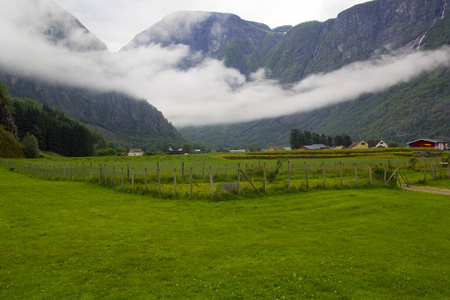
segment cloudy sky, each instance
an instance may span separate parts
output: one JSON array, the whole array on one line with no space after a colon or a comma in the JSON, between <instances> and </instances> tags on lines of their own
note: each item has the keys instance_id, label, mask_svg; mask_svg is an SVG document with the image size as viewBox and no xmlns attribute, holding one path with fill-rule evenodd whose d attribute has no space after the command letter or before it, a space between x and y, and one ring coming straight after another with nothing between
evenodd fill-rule
<instances>
[{"instance_id":1,"label":"cloudy sky","mask_svg":"<svg viewBox=\"0 0 450 300\"><path fill-rule=\"evenodd\" d=\"M55 84L61 84L104 91L119 91L146 100L162 112L167 119L177 126L243 122L292 114L354 99L363 94L381 91L400 83L406 82L423 73L444 66L450 67L450 48L446 47L435 51L391 54L375 57L371 60L352 64L330 73L313 75L287 89L266 78L263 69L254 73L250 82L236 70L227 68L218 60L208 59L188 70L180 70L176 67L190 52L186 46L163 48L157 45L119 52L112 51L82 52L71 51L62 45L56 45L39 33L53 24L51 18L65 18L64 14L47 0L0 0L0 39L2 43L0 50L0 70L37 78ZM166 14L182 9L211 10L236 13L246 19L263 22L273 27L288 23L294 24L310 19L326 19L337 15L339 11L361 1L312 1L319 7L303 14L312 5L302 1L279 0L275 6L268 1L245 1L252 10L236 9L243 6L233 0L228 0L226 5L218 3L213 7L214 0L184 0L182 5L170 0L153 7L144 0L55 0L76 17L112 49L116 50L128 43L135 35L162 19ZM88 39L78 30L68 41L72 44L83 44ZM255 7L261 9L257 14ZM341 6L331 4L338 2Z\"/></svg>"},{"instance_id":2,"label":"cloudy sky","mask_svg":"<svg viewBox=\"0 0 450 300\"><path fill-rule=\"evenodd\" d=\"M313 20L322 21L336 17L338 13L358 3L368 2L368 0L246 0L168 0L161 1L150 0L53 0L80 20L88 29L99 37L108 47L113 52L117 51L126 44L136 35L159 21L168 14L181 10L192 10L209 11L233 13L246 20L264 23L273 28L283 25L296 25L303 22Z\"/></svg>"}]
</instances>

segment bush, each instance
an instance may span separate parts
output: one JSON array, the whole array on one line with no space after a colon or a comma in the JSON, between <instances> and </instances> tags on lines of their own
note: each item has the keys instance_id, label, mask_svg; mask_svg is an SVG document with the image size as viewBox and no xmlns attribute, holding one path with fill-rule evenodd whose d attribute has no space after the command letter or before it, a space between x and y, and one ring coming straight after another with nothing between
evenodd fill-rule
<instances>
[{"instance_id":1,"label":"bush","mask_svg":"<svg viewBox=\"0 0 450 300\"><path fill-rule=\"evenodd\" d=\"M39 156L39 147L37 139L33 134L27 133L23 139L22 142L22 149L27 158L38 158Z\"/></svg>"}]
</instances>

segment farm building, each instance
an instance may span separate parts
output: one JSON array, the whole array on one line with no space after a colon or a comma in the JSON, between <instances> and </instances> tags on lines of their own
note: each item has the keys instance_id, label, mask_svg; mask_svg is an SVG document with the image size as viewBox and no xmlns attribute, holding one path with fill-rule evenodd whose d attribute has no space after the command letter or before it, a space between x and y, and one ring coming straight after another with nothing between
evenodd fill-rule
<instances>
[{"instance_id":1,"label":"farm building","mask_svg":"<svg viewBox=\"0 0 450 300\"><path fill-rule=\"evenodd\" d=\"M229 150L229 153L244 153L247 151L244 149L240 149L236 150Z\"/></svg>"},{"instance_id":2,"label":"farm building","mask_svg":"<svg viewBox=\"0 0 450 300\"><path fill-rule=\"evenodd\" d=\"M272 146L274 147L270 147L268 151L286 151L285 147L281 146Z\"/></svg>"},{"instance_id":3,"label":"farm building","mask_svg":"<svg viewBox=\"0 0 450 300\"><path fill-rule=\"evenodd\" d=\"M408 147L415 148L436 148L442 150L448 150L448 143L444 141L440 140L426 139L418 139L407 143Z\"/></svg>"},{"instance_id":4,"label":"farm building","mask_svg":"<svg viewBox=\"0 0 450 300\"><path fill-rule=\"evenodd\" d=\"M350 147L349 145L349 149L368 149L368 143L367 143L364 141L358 141L354 142Z\"/></svg>"},{"instance_id":5,"label":"farm building","mask_svg":"<svg viewBox=\"0 0 450 300\"><path fill-rule=\"evenodd\" d=\"M370 140L368 143L368 147L371 148L382 148L380 147L388 148L388 144L382 140Z\"/></svg>"},{"instance_id":6,"label":"farm building","mask_svg":"<svg viewBox=\"0 0 450 300\"><path fill-rule=\"evenodd\" d=\"M128 156L141 156L145 153L140 149L130 149L130 153L129 151Z\"/></svg>"},{"instance_id":7,"label":"farm building","mask_svg":"<svg viewBox=\"0 0 450 300\"><path fill-rule=\"evenodd\" d=\"M320 150L320 148L315 145L306 145L302 147L298 150Z\"/></svg>"}]
</instances>

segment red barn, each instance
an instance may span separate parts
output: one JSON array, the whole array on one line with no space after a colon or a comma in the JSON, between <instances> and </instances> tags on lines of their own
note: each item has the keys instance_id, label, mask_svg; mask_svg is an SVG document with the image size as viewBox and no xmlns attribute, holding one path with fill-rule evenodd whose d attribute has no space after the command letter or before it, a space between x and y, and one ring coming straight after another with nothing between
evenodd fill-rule
<instances>
[{"instance_id":1,"label":"red barn","mask_svg":"<svg viewBox=\"0 0 450 300\"><path fill-rule=\"evenodd\" d=\"M418 140L417 140L410 142L407 143L409 147L414 148L435 148L443 150L448 150L448 143L444 141L439 140L425 139L420 139Z\"/></svg>"}]
</instances>

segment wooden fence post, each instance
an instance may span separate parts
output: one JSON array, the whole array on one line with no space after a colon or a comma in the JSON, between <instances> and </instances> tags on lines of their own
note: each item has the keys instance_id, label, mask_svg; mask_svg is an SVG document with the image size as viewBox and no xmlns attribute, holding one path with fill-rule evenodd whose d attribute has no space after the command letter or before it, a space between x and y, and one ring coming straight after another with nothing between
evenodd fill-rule
<instances>
[{"instance_id":1,"label":"wooden fence post","mask_svg":"<svg viewBox=\"0 0 450 300\"><path fill-rule=\"evenodd\" d=\"M323 173L324 187L326 190L326 171L325 164L323 161L322 165L323 169Z\"/></svg>"},{"instance_id":2,"label":"wooden fence post","mask_svg":"<svg viewBox=\"0 0 450 300\"><path fill-rule=\"evenodd\" d=\"M238 191L238 195L240 195L240 172L241 174L240 166L240 162L238 165L238 169L237 182L238 188L237 186Z\"/></svg>"},{"instance_id":3,"label":"wooden fence post","mask_svg":"<svg viewBox=\"0 0 450 300\"><path fill-rule=\"evenodd\" d=\"M129 172L130 173L129 167L129 163L127 163L127 177L128 181L130 178L129 174L130 176Z\"/></svg>"},{"instance_id":4,"label":"wooden fence post","mask_svg":"<svg viewBox=\"0 0 450 300\"><path fill-rule=\"evenodd\" d=\"M85 176L85 165L83 161L82 164L82 176L84 182Z\"/></svg>"},{"instance_id":5,"label":"wooden fence post","mask_svg":"<svg viewBox=\"0 0 450 300\"><path fill-rule=\"evenodd\" d=\"M288 160L287 165L287 188L289 191L290 187L290 163Z\"/></svg>"},{"instance_id":6,"label":"wooden fence post","mask_svg":"<svg viewBox=\"0 0 450 300\"><path fill-rule=\"evenodd\" d=\"M193 194L193 177L192 166L190 169L190 195L192 198Z\"/></svg>"},{"instance_id":7,"label":"wooden fence post","mask_svg":"<svg viewBox=\"0 0 450 300\"><path fill-rule=\"evenodd\" d=\"M122 176L121 177L121 187L123 190L124 186L124 169L122 166L121 171L122 175L121 173Z\"/></svg>"},{"instance_id":8,"label":"wooden fence post","mask_svg":"<svg viewBox=\"0 0 450 300\"><path fill-rule=\"evenodd\" d=\"M267 181L266 166L266 162L264 162L263 170L264 182L264 193L266 193Z\"/></svg>"},{"instance_id":9,"label":"wooden fence post","mask_svg":"<svg viewBox=\"0 0 450 300\"><path fill-rule=\"evenodd\" d=\"M182 176L184 179L184 169L185 165L183 161L182 163Z\"/></svg>"},{"instance_id":10,"label":"wooden fence post","mask_svg":"<svg viewBox=\"0 0 450 300\"><path fill-rule=\"evenodd\" d=\"M211 194L211 199L214 199L214 193L213 182L212 169L210 165L209 168L210 178Z\"/></svg>"},{"instance_id":11,"label":"wooden fence post","mask_svg":"<svg viewBox=\"0 0 450 300\"><path fill-rule=\"evenodd\" d=\"M443 177L442 172L443 174L443 166L441 163L440 168L440 177L441 181Z\"/></svg>"},{"instance_id":12,"label":"wooden fence post","mask_svg":"<svg viewBox=\"0 0 450 300\"><path fill-rule=\"evenodd\" d=\"M426 168L426 164L425 162L424 171L424 183L426 181L426 177L427 173Z\"/></svg>"},{"instance_id":13,"label":"wooden fence post","mask_svg":"<svg viewBox=\"0 0 450 300\"><path fill-rule=\"evenodd\" d=\"M160 174L159 163L157 165L157 172L158 188L158 194L161 195L161 178Z\"/></svg>"},{"instance_id":14,"label":"wooden fence post","mask_svg":"<svg viewBox=\"0 0 450 300\"><path fill-rule=\"evenodd\" d=\"M117 167L113 166L113 184L115 188L116 186L116 168Z\"/></svg>"},{"instance_id":15,"label":"wooden fence post","mask_svg":"<svg viewBox=\"0 0 450 300\"><path fill-rule=\"evenodd\" d=\"M134 192L134 180L135 182L134 178L135 180L134 173L134 166L132 169L132 192Z\"/></svg>"},{"instance_id":16,"label":"wooden fence post","mask_svg":"<svg viewBox=\"0 0 450 300\"><path fill-rule=\"evenodd\" d=\"M435 165L433 165L432 168L432 180L435 181Z\"/></svg>"},{"instance_id":17,"label":"wooden fence post","mask_svg":"<svg viewBox=\"0 0 450 300\"><path fill-rule=\"evenodd\" d=\"M149 191L148 190L147 183L147 168L145 168L145 192Z\"/></svg>"},{"instance_id":18,"label":"wooden fence post","mask_svg":"<svg viewBox=\"0 0 450 300\"><path fill-rule=\"evenodd\" d=\"M308 170L308 166L306 162L304 164L304 168L306 180L306 188L309 189L309 185Z\"/></svg>"},{"instance_id":19,"label":"wooden fence post","mask_svg":"<svg viewBox=\"0 0 450 300\"><path fill-rule=\"evenodd\" d=\"M175 199L177 195L177 188L176 173L176 169L174 169L174 195Z\"/></svg>"}]
</instances>

